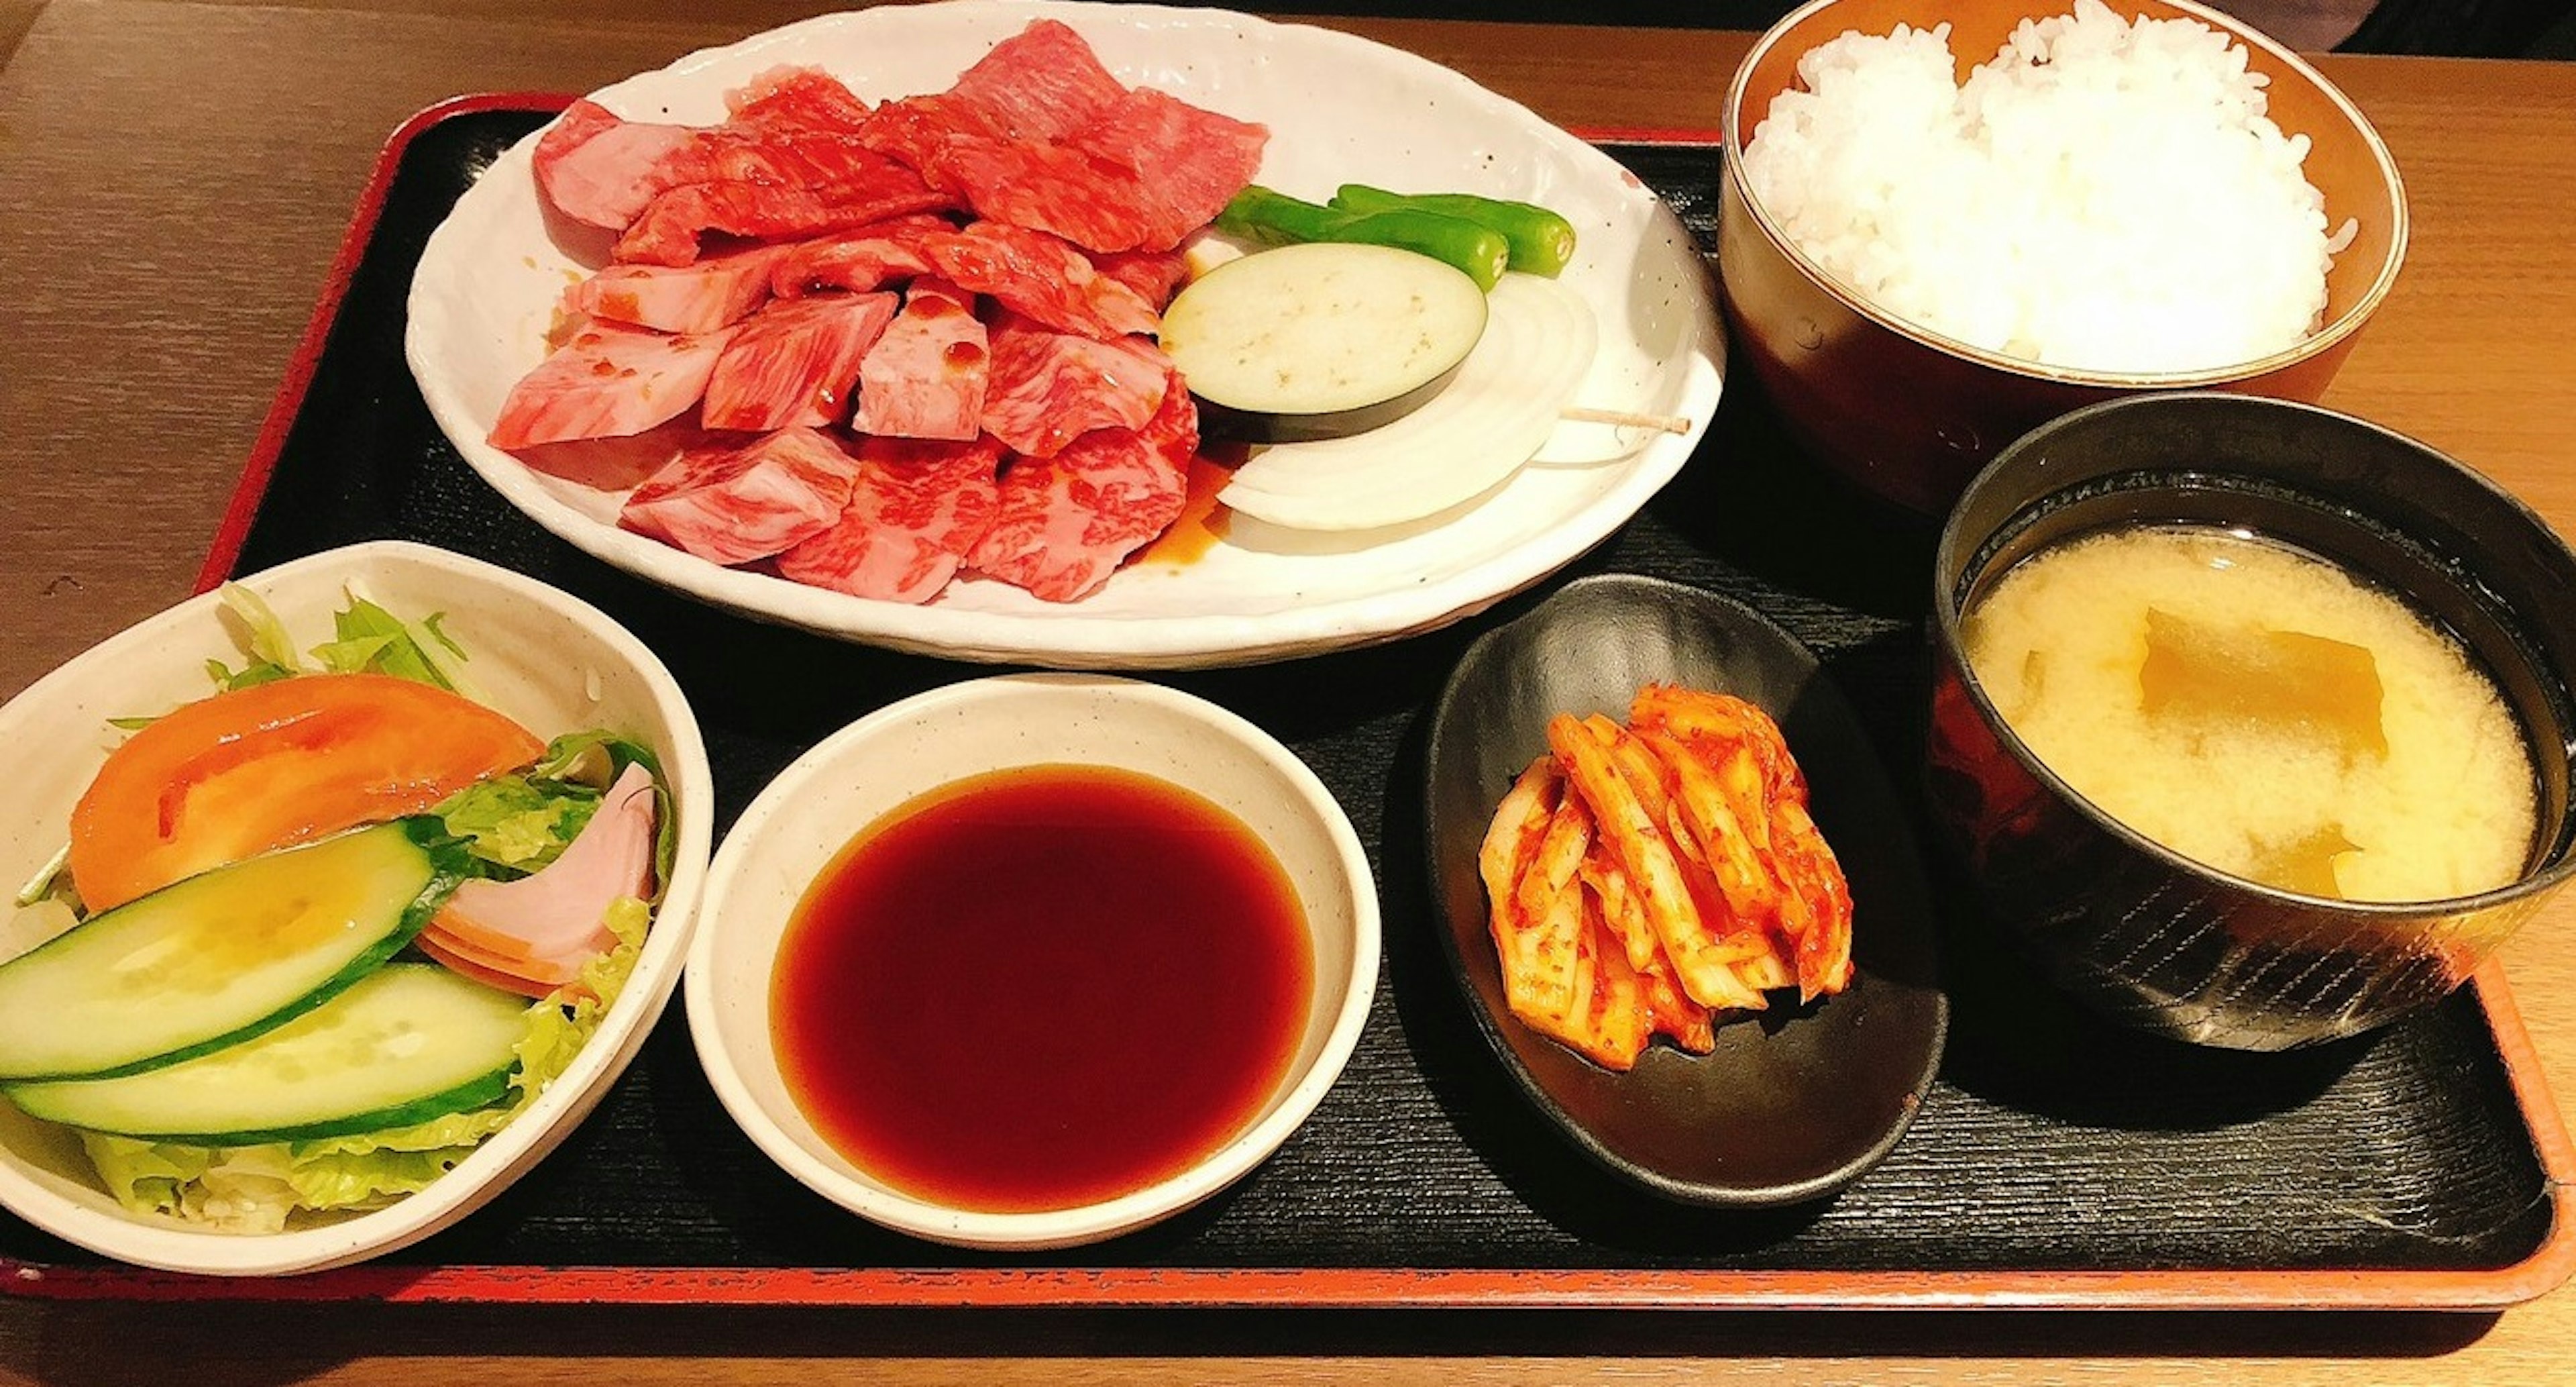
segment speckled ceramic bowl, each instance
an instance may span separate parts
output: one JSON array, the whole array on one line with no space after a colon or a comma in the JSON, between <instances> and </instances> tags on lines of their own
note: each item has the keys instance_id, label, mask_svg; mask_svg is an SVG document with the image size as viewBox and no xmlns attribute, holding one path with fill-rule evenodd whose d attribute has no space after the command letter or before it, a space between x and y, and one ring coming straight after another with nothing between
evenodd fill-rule
<instances>
[{"instance_id":1,"label":"speckled ceramic bowl","mask_svg":"<svg viewBox=\"0 0 2576 1387\"><path fill-rule=\"evenodd\" d=\"M826 739L783 771L730 829L712 872L702 932L688 970L687 1007L701 1062L724 1105L760 1148L805 1186L864 1218L915 1236L955 1245L1033 1249L1086 1244L1140 1228L1211 1197L1266 1159L1309 1115L1346 1064L1374 996L1380 956L1380 915L1372 876L1357 834L1329 791L1293 753L1253 724L1207 701L1155 684L1097 676L1020 674L948 685L883 708ZM1046 1212L987 1212L951 1207L899 1190L833 1148L801 1108L783 1076L771 1021L773 979L787 925L806 891L852 838L889 811L944 785L989 772L1044 765L1100 766L1141 773L1187 789L1233 815L1267 846L1293 885L1311 946L1312 986L1294 1057L1250 1123L1182 1173L1104 1201Z\"/></svg>"},{"instance_id":2,"label":"speckled ceramic bowl","mask_svg":"<svg viewBox=\"0 0 2576 1387\"><path fill-rule=\"evenodd\" d=\"M544 737L593 728L617 729L656 750L672 796L678 828L676 862L646 945L624 991L571 1065L507 1127L425 1189L363 1214L297 1217L280 1233L234 1234L122 1207L101 1187L74 1134L0 1103L0 1204L45 1231L112 1258L148 1267L214 1275L277 1275L347 1265L408 1245L472 1214L553 1150L601 1099L637 1052L677 985L708 856L713 820L712 781L699 728L685 697L660 660L606 614L556 589L496 566L415 543L377 542L331 550L244 578L300 640L323 640L352 585L399 616L446 615L441 627L466 649L474 696ZM243 662L213 593L188 600L92 648L0 708L0 744L10 747L8 776L0 790L0 871L13 886L37 875L66 840L68 814L119 735L106 719L155 712L210 695L205 661ZM34 944L19 917L0 938L0 958Z\"/></svg>"}]
</instances>

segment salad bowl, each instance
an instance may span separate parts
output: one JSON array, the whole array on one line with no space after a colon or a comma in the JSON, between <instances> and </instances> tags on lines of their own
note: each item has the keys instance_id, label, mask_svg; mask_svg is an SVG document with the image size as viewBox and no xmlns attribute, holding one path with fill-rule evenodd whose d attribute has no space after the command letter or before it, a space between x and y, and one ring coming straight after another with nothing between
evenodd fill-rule
<instances>
[{"instance_id":1,"label":"salad bowl","mask_svg":"<svg viewBox=\"0 0 2576 1387\"><path fill-rule=\"evenodd\" d=\"M419 1190L358 1212L293 1212L279 1231L242 1232L127 1206L108 1193L76 1134L0 1102L0 1206L48 1233L119 1261L163 1270L229 1276L281 1275L351 1264L414 1243L470 1215L546 1157L596 1105L636 1053L676 987L711 846L711 775L696 718L663 664L625 629L589 604L502 568L416 543L372 542L330 550L238 580L302 643L333 632L336 613L358 596L414 621L431 617L466 657L455 666L457 690L545 737L591 729L611 729L656 757L674 831L658 907L627 979L564 1068L504 1126ZM11 882L31 882L0 935L0 957L16 956L62 926L24 902L53 874L74 806L122 735L108 720L150 716L213 694L207 663L243 660L237 623L217 592L183 602L91 648L0 707L0 735L12 748L12 778L0 802L0 864Z\"/></svg>"},{"instance_id":2,"label":"salad bowl","mask_svg":"<svg viewBox=\"0 0 2576 1387\"><path fill-rule=\"evenodd\" d=\"M1600 344L1576 405L1679 421L1680 432L1568 422L1508 481L1428 519L1363 531L1294 530L1230 515L1212 545L1134 559L1081 601L1051 604L995 580L958 580L922 606L860 598L694 557L617 524L626 488L538 470L488 441L511 387L541 361L565 284L601 264L602 247L549 222L531 174L537 131L494 160L429 241L411 285L406 344L409 365L442 432L501 499L593 557L724 609L845 639L952 658L1099 670L1252 664L1393 639L1456 621L1540 580L1608 536L1677 473L1709 426L1719 397L1723 341L1708 275L1689 232L1643 182L1591 145L1442 65L1353 36L1216 10L999 0L878 8L817 18L699 53L592 93L593 101L629 119L696 124L722 120L725 94L782 65L820 67L870 102L943 89L994 44L1042 18L1069 24L1116 77L1269 128L1259 183L1318 200L1348 180L1394 189L1460 191L1545 204L1573 222L1579 242L1561 281L1590 306Z\"/></svg>"}]
</instances>

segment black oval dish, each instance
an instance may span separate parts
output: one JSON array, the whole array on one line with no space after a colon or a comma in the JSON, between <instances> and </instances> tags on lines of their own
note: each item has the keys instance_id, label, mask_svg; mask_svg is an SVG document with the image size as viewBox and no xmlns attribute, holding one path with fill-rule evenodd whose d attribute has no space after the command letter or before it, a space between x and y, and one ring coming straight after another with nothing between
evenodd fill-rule
<instances>
[{"instance_id":1,"label":"black oval dish","mask_svg":"<svg viewBox=\"0 0 2576 1387\"><path fill-rule=\"evenodd\" d=\"M1479 638L1459 661L1432 716L1426 796L1428 863L1450 962L1489 1043L1527 1096L1583 1150L1610 1170L1657 1194L1696 1205L1746 1207L1791 1204L1834 1194L1886 1156L1906 1130L1939 1064L1947 1030L1947 1000L1938 985L1935 913L1908 817L1855 715L1803 646L1743 605L1675 582L1608 574L1571 583L1526 615ZM1694 1057L1658 1040L1626 1075L1605 1070L1519 1024L1505 1004L1476 858L1495 806L1518 773L1546 749L1545 724L1557 712L1625 716L1635 691L1657 680L1736 695L1763 707L1780 725L1811 786L1812 812L1847 872L1855 904L1855 979L1845 992L1803 1009L1784 994L1768 1013L1721 1024L1713 1053Z\"/></svg>"}]
</instances>

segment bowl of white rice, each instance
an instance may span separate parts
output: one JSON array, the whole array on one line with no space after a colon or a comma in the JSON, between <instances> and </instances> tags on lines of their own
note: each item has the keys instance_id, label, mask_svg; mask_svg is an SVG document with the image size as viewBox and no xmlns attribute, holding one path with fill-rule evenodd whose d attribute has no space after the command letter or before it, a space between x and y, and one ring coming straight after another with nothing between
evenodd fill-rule
<instances>
[{"instance_id":1,"label":"bowl of white rice","mask_svg":"<svg viewBox=\"0 0 2576 1387\"><path fill-rule=\"evenodd\" d=\"M2315 70L2268 37L2191 0L1814 0L1768 31L1737 70L1725 107L1720 252L1722 300L1739 346L1794 437L1870 493L1940 515L1983 462L2022 433L2068 410L2118 396L2157 390L2220 389L2315 401L2396 279L2408 235L2404 189L2389 151L2358 109Z\"/></svg>"}]
</instances>

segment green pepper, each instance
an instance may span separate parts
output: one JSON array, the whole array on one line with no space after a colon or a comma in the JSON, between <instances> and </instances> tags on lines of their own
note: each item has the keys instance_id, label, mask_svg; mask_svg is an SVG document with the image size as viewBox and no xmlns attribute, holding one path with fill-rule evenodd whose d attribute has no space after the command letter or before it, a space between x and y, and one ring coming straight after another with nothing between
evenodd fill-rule
<instances>
[{"instance_id":1,"label":"green pepper","mask_svg":"<svg viewBox=\"0 0 2576 1387\"><path fill-rule=\"evenodd\" d=\"M1354 212L1306 202L1254 184L1235 196L1215 220L1218 229L1269 245L1314 242L1373 244L1404 249L1445 262L1467 274L1482 290L1492 290L1507 266L1512 251L1505 235L1468 219L1408 208L1385 211Z\"/></svg>"},{"instance_id":2,"label":"green pepper","mask_svg":"<svg viewBox=\"0 0 2576 1387\"><path fill-rule=\"evenodd\" d=\"M1568 220L1543 206L1461 193L1437 194L1399 194L1361 184L1343 184L1331 200L1330 207L1363 214L1402 210L1415 210L1473 221L1503 235L1510 246L1509 269L1555 278L1571 260L1575 246L1576 232Z\"/></svg>"}]
</instances>

